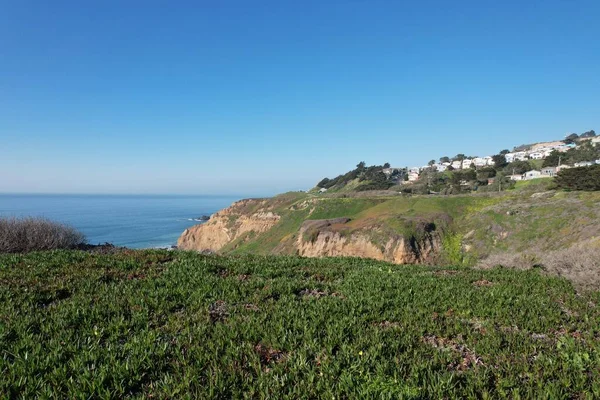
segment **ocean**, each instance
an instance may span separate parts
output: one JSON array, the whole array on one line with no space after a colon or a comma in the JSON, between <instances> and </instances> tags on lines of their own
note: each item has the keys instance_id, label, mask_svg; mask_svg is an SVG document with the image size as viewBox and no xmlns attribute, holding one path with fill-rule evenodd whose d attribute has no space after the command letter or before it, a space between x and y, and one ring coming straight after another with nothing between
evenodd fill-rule
<instances>
[{"instance_id":1,"label":"ocean","mask_svg":"<svg viewBox=\"0 0 600 400\"><path fill-rule=\"evenodd\" d=\"M132 248L144 248L167 247L175 245L179 236L186 228L201 223L197 219L204 215L210 215L242 198L238 196L181 196L159 195L46 195L0 194L0 217L39 216L71 225L86 235L89 244L98 244L108 242L118 246L124 246Z\"/></svg>"}]
</instances>

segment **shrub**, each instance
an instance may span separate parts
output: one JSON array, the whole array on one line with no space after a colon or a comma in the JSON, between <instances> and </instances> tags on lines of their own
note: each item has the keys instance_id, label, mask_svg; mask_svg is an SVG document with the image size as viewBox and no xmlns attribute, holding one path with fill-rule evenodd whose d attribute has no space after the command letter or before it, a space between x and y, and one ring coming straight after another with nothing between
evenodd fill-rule
<instances>
[{"instance_id":1,"label":"shrub","mask_svg":"<svg viewBox=\"0 0 600 400\"><path fill-rule=\"evenodd\" d=\"M85 236L73 227L43 218L26 217L24 218L6 218L0 219L0 252L14 253L43 250L66 249L70 249L78 247L86 242Z\"/></svg>"},{"instance_id":2,"label":"shrub","mask_svg":"<svg viewBox=\"0 0 600 400\"><path fill-rule=\"evenodd\" d=\"M558 187L563 189L591 191L600 190L600 165L594 165L587 167L583 167L561 170L556 177L555 181Z\"/></svg>"},{"instance_id":3,"label":"shrub","mask_svg":"<svg viewBox=\"0 0 600 400\"><path fill-rule=\"evenodd\" d=\"M596 289L600 288L600 247L591 243L584 243L569 248L550 251L544 251L537 249L528 252L516 253L504 253L494 254L483 260L477 265L481 268L491 268L499 266L524 270L535 268L540 268L550 274L564 277L570 280L579 287L590 289Z\"/></svg>"}]
</instances>

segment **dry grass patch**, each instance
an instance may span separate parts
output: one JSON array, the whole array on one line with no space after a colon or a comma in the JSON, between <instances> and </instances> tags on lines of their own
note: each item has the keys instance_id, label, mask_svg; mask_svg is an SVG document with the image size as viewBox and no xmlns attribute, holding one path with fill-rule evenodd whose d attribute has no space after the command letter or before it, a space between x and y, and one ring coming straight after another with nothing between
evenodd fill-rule
<instances>
[{"instance_id":1,"label":"dry grass patch","mask_svg":"<svg viewBox=\"0 0 600 400\"><path fill-rule=\"evenodd\" d=\"M479 366L485 366L485 365L481 358L475 352L471 350L465 345L461 343L462 339L460 336L455 339L451 339L430 335L422 338L423 342L433 347L442 351L448 351L459 356L460 361L453 361L448 364L448 369L456 371L464 371Z\"/></svg>"},{"instance_id":2,"label":"dry grass patch","mask_svg":"<svg viewBox=\"0 0 600 400\"><path fill-rule=\"evenodd\" d=\"M586 242L567 249L563 249L552 251L532 250L525 253L503 253L491 255L479 263L478 267L485 269L501 266L501 267L514 268L524 270L539 268L549 274L564 277L568 279L581 289L592 290L600 289L600 247Z\"/></svg>"}]
</instances>

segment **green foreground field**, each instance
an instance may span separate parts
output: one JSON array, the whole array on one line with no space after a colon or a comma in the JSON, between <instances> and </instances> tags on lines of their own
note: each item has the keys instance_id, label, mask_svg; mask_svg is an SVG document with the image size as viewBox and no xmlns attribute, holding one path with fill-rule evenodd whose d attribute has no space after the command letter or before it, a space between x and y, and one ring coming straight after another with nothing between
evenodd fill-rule
<instances>
[{"instance_id":1,"label":"green foreground field","mask_svg":"<svg viewBox=\"0 0 600 400\"><path fill-rule=\"evenodd\" d=\"M6 398L250 398L553 398L600 398L600 298L597 292L578 294L567 280L543 276L540 271L486 270L395 265L363 259L311 259L282 256L204 256L182 251L127 251L105 255L70 250L22 255L0 255L0 394Z\"/></svg>"}]
</instances>

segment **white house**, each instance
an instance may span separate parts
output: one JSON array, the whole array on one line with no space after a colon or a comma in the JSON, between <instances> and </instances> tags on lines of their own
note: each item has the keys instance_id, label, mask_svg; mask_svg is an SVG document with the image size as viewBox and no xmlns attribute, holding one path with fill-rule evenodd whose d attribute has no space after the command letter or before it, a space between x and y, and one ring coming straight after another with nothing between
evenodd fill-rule
<instances>
[{"instance_id":1,"label":"white house","mask_svg":"<svg viewBox=\"0 0 600 400\"><path fill-rule=\"evenodd\" d=\"M543 152L533 152L528 154L531 159L537 160L545 158L545 156Z\"/></svg>"},{"instance_id":2,"label":"white house","mask_svg":"<svg viewBox=\"0 0 600 400\"><path fill-rule=\"evenodd\" d=\"M524 174L524 179L527 180L535 179L543 177L541 171L535 170L531 170L533 171L529 171Z\"/></svg>"},{"instance_id":3,"label":"white house","mask_svg":"<svg viewBox=\"0 0 600 400\"><path fill-rule=\"evenodd\" d=\"M419 178L419 174L414 172L409 172L408 177L408 181L411 182L417 181Z\"/></svg>"},{"instance_id":4,"label":"white house","mask_svg":"<svg viewBox=\"0 0 600 400\"><path fill-rule=\"evenodd\" d=\"M418 175L419 171L420 173L420 168L418 167L412 167L409 169L409 173L416 173Z\"/></svg>"},{"instance_id":5,"label":"white house","mask_svg":"<svg viewBox=\"0 0 600 400\"><path fill-rule=\"evenodd\" d=\"M478 167L482 167L487 165L488 161L483 157L477 157L473 159L473 163Z\"/></svg>"},{"instance_id":6,"label":"white house","mask_svg":"<svg viewBox=\"0 0 600 400\"><path fill-rule=\"evenodd\" d=\"M591 141L594 144L600 143L600 136L596 136L598 137L593 137Z\"/></svg>"},{"instance_id":7,"label":"white house","mask_svg":"<svg viewBox=\"0 0 600 400\"><path fill-rule=\"evenodd\" d=\"M541 174L544 176L551 177L555 176L557 173L557 168L555 167L546 167L541 170Z\"/></svg>"},{"instance_id":8,"label":"white house","mask_svg":"<svg viewBox=\"0 0 600 400\"><path fill-rule=\"evenodd\" d=\"M527 156L525 152L515 152L513 153L508 153L505 155L507 162L521 161L525 161L527 158Z\"/></svg>"},{"instance_id":9,"label":"white house","mask_svg":"<svg viewBox=\"0 0 600 400\"><path fill-rule=\"evenodd\" d=\"M434 166L438 172L442 172L446 171L447 168L448 167L442 164L438 164L434 165Z\"/></svg>"},{"instance_id":10,"label":"white house","mask_svg":"<svg viewBox=\"0 0 600 400\"><path fill-rule=\"evenodd\" d=\"M464 159L462 163L462 168L464 169L471 168L469 167L473 164L473 160L471 159Z\"/></svg>"},{"instance_id":11,"label":"white house","mask_svg":"<svg viewBox=\"0 0 600 400\"><path fill-rule=\"evenodd\" d=\"M453 161L451 165L453 169L461 169L462 167L462 161Z\"/></svg>"},{"instance_id":12,"label":"white house","mask_svg":"<svg viewBox=\"0 0 600 400\"><path fill-rule=\"evenodd\" d=\"M574 167L583 167L590 166L594 164L594 162L588 161L582 161L584 162L580 162L574 163Z\"/></svg>"},{"instance_id":13,"label":"white house","mask_svg":"<svg viewBox=\"0 0 600 400\"><path fill-rule=\"evenodd\" d=\"M513 175L510 175L509 178L514 181L519 181L523 180L523 175L517 174Z\"/></svg>"}]
</instances>

